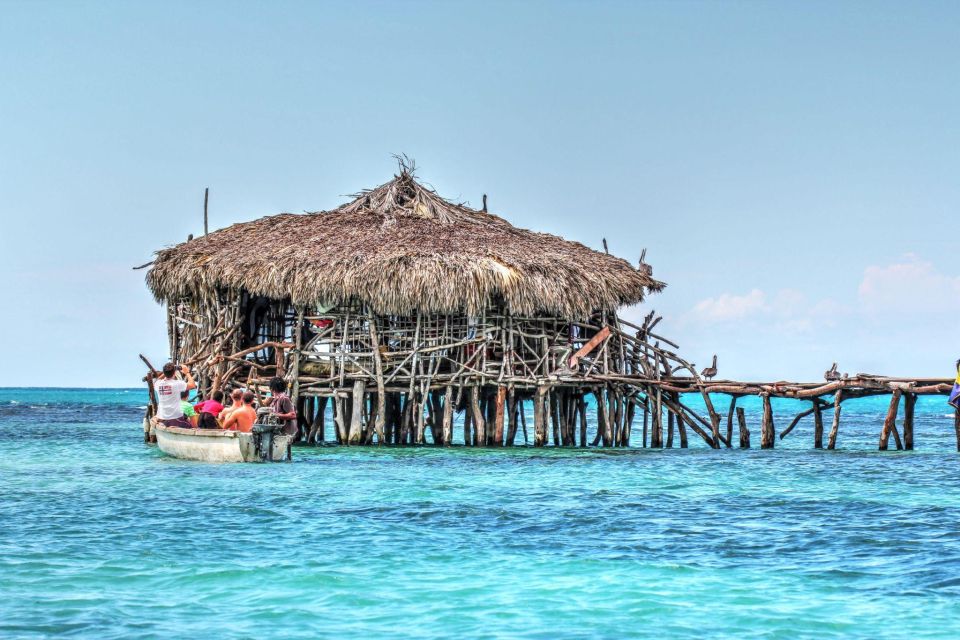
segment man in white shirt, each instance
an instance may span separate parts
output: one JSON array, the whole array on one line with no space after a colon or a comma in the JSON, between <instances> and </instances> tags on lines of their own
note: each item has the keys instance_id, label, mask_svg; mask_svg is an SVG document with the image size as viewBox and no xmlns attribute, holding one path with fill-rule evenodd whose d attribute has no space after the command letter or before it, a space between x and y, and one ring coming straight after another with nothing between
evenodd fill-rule
<instances>
[{"instance_id":1,"label":"man in white shirt","mask_svg":"<svg viewBox=\"0 0 960 640\"><path fill-rule=\"evenodd\" d=\"M196 384L187 366L181 366L180 371L185 376L186 382L175 377L177 369L173 363L167 363L162 370L162 376L155 382L154 386L158 400L157 413L156 417L159 423L169 426L187 428L192 428L191 424L184 414L181 404L181 393L196 388Z\"/></svg>"}]
</instances>

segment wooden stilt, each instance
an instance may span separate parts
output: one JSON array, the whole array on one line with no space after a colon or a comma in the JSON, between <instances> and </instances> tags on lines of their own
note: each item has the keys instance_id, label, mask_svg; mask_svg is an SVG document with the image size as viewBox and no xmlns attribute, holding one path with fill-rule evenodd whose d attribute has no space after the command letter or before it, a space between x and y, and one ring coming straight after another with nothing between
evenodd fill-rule
<instances>
[{"instance_id":1,"label":"wooden stilt","mask_svg":"<svg viewBox=\"0 0 960 640\"><path fill-rule=\"evenodd\" d=\"M891 430L894 428L902 392L900 389L895 389L891 395L891 399L889 404L888 409L881 432L879 443L879 450L887 450Z\"/></svg>"},{"instance_id":2,"label":"wooden stilt","mask_svg":"<svg viewBox=\"0 0 960 640\"><path fill-rule=\"evenodd\" d=\"M541 447L545 446L547 439L547 423L548 419L547 415L546 399L548 392L548 387L542 385L537 387L534 398L534 447Z\"/></svg>"},{"instance_id":3,"label":"wooden stilt","mask_svg":"<svg viewBox=\"0 0 960 640\"><path fill-rule=\"evenodd\" d=\"M815 398L813 402L814 430L814 448L818 449L822 449L823 445L823 428L822 407L819 399Z\"/></svg>"},{"instance_id":4,"label":"wooden stilt","mask_svg":"<svg viewBox=\"0 0 960 640\"><path fill-rule=\"evenodd\" d=\"M838 432L841 413L841 404L843 397L842 390L838 390L835 394L834 401L834 412L832 426L828 438L828 450L833 450L835 449Z\"/></svg>"},{"instance_id":5,"label":"wooden stilt","mask_svg":"<svg viewBox=\"0 0 960 640\"><path fill-rule=\"evenodd\" d=\"M325 414L329 398L325 397L318 397L314 399L314 410L311 427L308 436L308 442L312 444L316 443L323 444L325 437Z\"/></svg>"},{"instance_id":6,"label":"wooden stilt","mask_svg":"<svg viewBox=\"0 0 960 640\"><path fill-rule=\"evenodd\" d=\"M505 446L514 446L516 435L518 427L517 400L515 389L511 387L508 391L507 398L507 405L508 425Z\"/></svg>"},{"instance_id":7,"label":"wooden stilt","mask_svg":"<svg viewBox=\"0 0 960 640\"><path fill-rule=\"evenodd\" d=\"M646 400L644 404L643 415L642 447L647 449L648 439L648 433L649 411L648 407L649 403L649 395L647 395Z\"/></svg>"},{"instance_id":8,"label":"wooden stilt","mask_svg":"<svg viewBox=\"0 0 960 640\"><path fill-rule=\"evenodd\" d=\"M666 448L673 448L674 432L675 425L674 424L675 419L674 415L672 411L668 411L667 416L667 433Z\"/></svg>"},{"instance_id":9,"label":"wooden stilt","mask_svg":"<svg viewBox=\"0 0 960 640\"><path fill-rule=\"evenodd\" d=\"M775 431L770 396L767 394L763 394L763 412L761 430L761 449L770 449L774 448L775 438Z\"/></svg>"},{"instance_id":10,"label":"wooden stilt","mask_svg":"<svg viewBox=\"0 0 960 640\"><path fill-rule=\"evenodd\" d=\"M906 393L904 404L903 439L903 445L905 450L913 450L914 446L914 411L917 395L913 393Z\"/></svg>"},{"instance_id":11,"label":"wooden stilt","mask_svg":"<svg viewBox=\"0 0 960 640\"><path fill-rule=\"evenodd\" d=\"M552 428L553 446L561 446L561 419L559 405L559 390L554 390L548 393L546 400Z\"/></svg>"},{"instance_id":12,"label":"wooden stilt","mask_svg":"<svg viewBox=\"0 0 960 640\"><path fill-rule=\"evenodd\" d=\"M352 405L351 420L348 438L348 443L352 445L358 444L361 442L363 426L363 405L365 397L365 383L359 380L354 383L352 397Z\"/></svg>"},{"instance_id":13,"label":"wooden stilt","mask_svg":"<svg viewBox=\"0 0 960 640\"><path fill-rule=\"evenodd\" d=\"M579 440L579 447L587 447L587 425L586 402L585 398L581 393L577 398L577 409L579 416L580 427Z\"/></svg>"},{"instance_id":14,"label":"wooden stilt","mask_svg":"<svg viewBox=\"0 0 960 640\"><path fill-rule=\"evenodd\" d=\"M442 441L445 446L451 446L453 439L453 406L454 400L453 387L449 385L445 388L443 404L442 433Z\"/></svg>"},{"instance_id":15,"label":"wooden stilt","mask_svg":"<svg viewBox=\"0 0 960 640\"><path fill-rule=\"evenodd\" d=\"M470 390L470 409L472 413L472 417L475 433L475 446L486 446L486 425L482 409L480 403L480 389L476 386L472 386Z\"/></svg>"},{"instance_id":16,"label":"wooden stilt","mask_svg":"<svg viewBox=\"0 0 960 640\"><path fill-rule=\"evenodd\" d=\"M662 448L663 444L662 439L662 389L658 386L656 393L652 410L651 423L651 448Z\"/></svg>"},{"instance_id":17,"label":"wooden stilt","mask_svg":"<svg viewBox=\"0 0 960 640\"><path fill-rule=\"evenodd\" d=\"M502 385L498 387L495 403L495 416L494 435L493 442L494 446L502 447L504 442L504 411L507 392L507 387Z\"/></svg>"},{"instance_id":18,"label":"wooden stilt","mask_svg":"<svg viewBox=\"0 0 960 640\"><path fill-rule=\"evenodd\" d=\"M631 401L627 403L626 417L626 421L621 441L621 445L625 447L629 447L632 430L632 425L635 415L636 406L635 402Z\"/></svg>"},{"instance_id":19,"label":"wooden stilt","mask_svg":"<svg viewBox=\"0 0 960 640\"><path fill-rule=\"evenodd\" d=\"M745 416L745 409L742 407L736 407L736 414L739 427L739 439L741 449L750 449L750 433L747 427Z\"/></svg>"},{"instance_id":20,"label":"wooden stilt","mask_svg":"<svg viewBox=\"0 0 960 640\"><path fill-rule=\"evenodd\" d=\"M736 406L738 398L735 394L731 398L730 406L728 410L727 421L727 440L726 444L729 449L732 445L733 429L733 423Z\"/></svg>"},{"instance_id":21,"label":"wooden stilt","mask_svg":"<svg viewBox=\"0 0 960 640\"><path fill-rule=\"evenodd\" d=\"M517 402L517 408L519 415L522 431L524 439L524 445L529 445L529 440L527 428L525 409L522 398L519 398Z\"/></svg>"}]
</instances>

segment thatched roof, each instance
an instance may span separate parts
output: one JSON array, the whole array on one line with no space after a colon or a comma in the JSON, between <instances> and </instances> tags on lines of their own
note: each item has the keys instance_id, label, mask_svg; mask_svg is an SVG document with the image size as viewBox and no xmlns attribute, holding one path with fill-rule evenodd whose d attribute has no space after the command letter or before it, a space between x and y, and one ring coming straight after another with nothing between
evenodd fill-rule
<instances>
[{"instance_id":1,"label":"thatched roof","mask_svg":"<svg viewBox=\"0 0 960 640\"><path fill-rule=\"evenodd\" d=\"M281 214L237 224L158 252L146 282L160 302L184 296L204 297L218 290L240 290L277 299L289 298L295 303L330 303L356 297L369 303L380 313L406 313L415 309L434 312L478 311L491 299L501 298L515 314L543 312L572 318L641 301L647 291L658 291L665 285L653 279L647 264L637 269L624 260L555 236L517 228L498 216L445 200L419 182L404 168L394 179L331 211L305 214Z\"/></svg>"}]
</instances>

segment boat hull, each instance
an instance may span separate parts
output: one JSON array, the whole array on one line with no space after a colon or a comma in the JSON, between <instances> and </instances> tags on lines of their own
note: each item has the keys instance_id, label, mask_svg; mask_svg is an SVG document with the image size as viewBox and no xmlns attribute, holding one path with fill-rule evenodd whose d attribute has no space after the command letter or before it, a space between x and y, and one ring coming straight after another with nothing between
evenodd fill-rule
<instances>
[{"instance_id":1,"label":"boat hull","mask_svg":"<svg viewBox=\"0 0 960 640\"><path fill-rule=\"evenodd\" d=\"M262 461L256 450L254 434L226 430L181 428L159 425L155 429L158 447L165 454L179 459L218 463L243 462L258 462ZM292 440L292 436L276 435L271 440L272 460L281 461L288 458L288 448Z\"/></svg>"}]
</instances>

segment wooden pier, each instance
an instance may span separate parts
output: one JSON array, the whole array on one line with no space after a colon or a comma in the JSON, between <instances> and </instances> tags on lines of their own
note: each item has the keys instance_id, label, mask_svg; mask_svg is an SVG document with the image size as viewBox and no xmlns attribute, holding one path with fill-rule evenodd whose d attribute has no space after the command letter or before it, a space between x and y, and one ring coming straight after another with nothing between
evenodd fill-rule
<instances>
[{"instance_id":1,"label":"wooden pier","mask_svg":"<svg viewBox=\"0 0 960 640\"><path fill-rule=\"evenodd\" d=\"M812 416L814 425L813 448L824 448L824 411L832 418L825 448L835 449L841 421L842 403L846 400L874 396L890 395L890 402L884 421L879 427L878 450L888 450L891 435L897 450L912 450L914 446L914 408L918 397L922 395L948 396L954 380L937 378L900 378L861 373L836 380L821 382L744 382L728 380L705 381L692 378L676 378L642 382L656 385L662 393L683 394L724 394L732 397L725 417L726 431L725 437L714 430L707 441L712 447L721 443L729 447L733 447L734 421L736 416L740 448L749 448L751 444L750 432L747 428L743 407L737 407L738 399L749 396L759 396L762 400L762 415L760 439L760 448L774 448L776 441L786 438L804 417ZM811 408L799 412L777 435L771 404L773 398L808 400ZM960 451L960 411L955 411L954 429L957 441L957 450ZM898 430L896 422L901 400L904 404L902 425L903 433ZM701 417L700 422L706 425L707 420Z\"/></svg>"}]
</instances>

